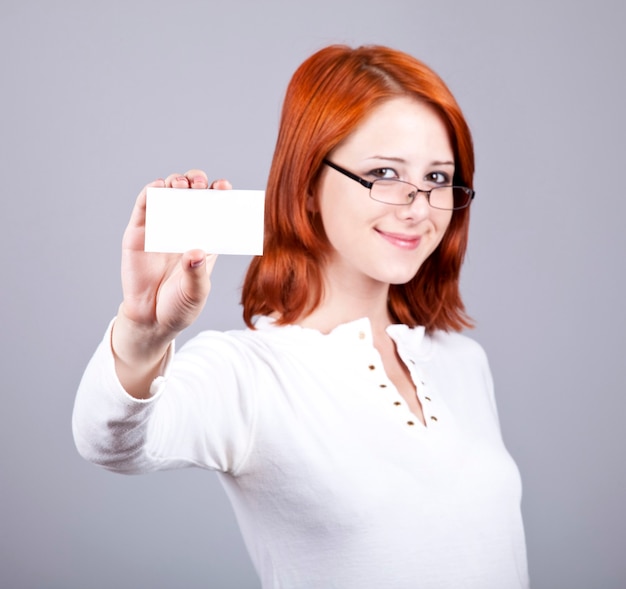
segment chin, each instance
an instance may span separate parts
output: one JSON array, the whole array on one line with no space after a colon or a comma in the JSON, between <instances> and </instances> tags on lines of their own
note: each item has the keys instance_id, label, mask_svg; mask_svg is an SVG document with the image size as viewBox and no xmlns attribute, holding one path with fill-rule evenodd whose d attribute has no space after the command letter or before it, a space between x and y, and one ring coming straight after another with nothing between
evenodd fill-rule
<instances>
[{"instance_id":1,"label":"chin","mask_svg":"<svg viewBox=\"0 0 626 589\"><path fill-rule=\"evenodd\" d=\"M407 283L411 281L416 275L419 270L419 267L415 269L393 272L391 273L387 272L385 277L381 277L381 281L386 283L390 285L402 285Z\"/></svg>"},{"instance_id":2,"label":"chin","mask_svg":"<svg viewBox=\"0 0 626 589\"><path fill-rule=\"evenodd\" d=\"M413 275L408 278L404 279L392 280L387 283L391 286L400 286L404 285L408 283L413 279L415 275Z\"/></svg>"},{"instance_id":3,"label":"chin","mask_svg":"<svg viewBox=\"0 0 626 589\"><path fill-rule=\"evenodd\" d=\"M376 278L382 282L392 285L402 285L408 283L416 276L426 259L422 252L418 252L409 257L399 257L387 256L377 260L375 266Z\"/></svg>"}]
</instances>

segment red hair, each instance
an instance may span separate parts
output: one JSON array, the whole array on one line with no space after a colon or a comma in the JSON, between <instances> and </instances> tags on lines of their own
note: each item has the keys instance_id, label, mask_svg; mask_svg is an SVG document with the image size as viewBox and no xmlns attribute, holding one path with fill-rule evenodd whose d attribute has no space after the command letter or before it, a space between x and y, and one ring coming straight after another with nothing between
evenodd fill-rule
<instances>
[{"instance_id":1,"label":"red hair","mask_svg":"<svg viewBox=\"0 0 626 589\"><path fill-rule=\"evenodd\" d=\"M275 151L267 185L264 254L251 262L243 285L242 298L244 321L251 327L254 315L278 314L278 324L291 324L316 308L323 294L323 262L330 245L316 218L307 207L307 198L314 193L323 159L352 132L373 109L385 101L400 96L409 96L428 104L440 115L447 128L455 160L454 184L473 187L474 158L471 134L460 109L446 85L430 68L407 54L381 46L366 46L355 49L339 44L322 49L308 58L296 71L287 89ZM390 286L388 302L390 314L395 321L412 326L423 325L428 332L438 329L459 331L472 324L465 312L459 290L460 271L468 241L469 211L468 207L453 212L450 224L440 244L424 263L414 278L406 284Z\"/></svg>"}]
</instances>

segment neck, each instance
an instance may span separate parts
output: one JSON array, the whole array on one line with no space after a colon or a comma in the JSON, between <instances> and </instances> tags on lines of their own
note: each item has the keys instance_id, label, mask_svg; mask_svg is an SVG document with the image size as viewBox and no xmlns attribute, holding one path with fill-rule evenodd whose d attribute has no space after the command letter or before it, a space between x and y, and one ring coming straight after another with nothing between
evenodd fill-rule
<instances>
[{"instance_id":1,"label":"neck","mask_svg":"<svg viewBox=\"0 0 626 589\"><path fill-rule=\"evenodd\" d=\"M302 326L316 329L326 334L339 325L365 317L369 319L374 333L384 332L385 328L392 322L388 309L388 297L389 285L382 283L371 281L355 284L345 280L330 280L327 275L325 282L323 298L319 305L308 315L296 322Z\"/></svg>"}]
</instances>

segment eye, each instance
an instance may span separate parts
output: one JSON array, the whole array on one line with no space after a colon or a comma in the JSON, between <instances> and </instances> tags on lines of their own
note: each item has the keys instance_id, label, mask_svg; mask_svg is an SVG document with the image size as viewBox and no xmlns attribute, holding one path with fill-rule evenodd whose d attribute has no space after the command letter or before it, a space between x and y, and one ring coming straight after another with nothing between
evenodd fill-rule
<instances>
[{"instance_id":1,"label":"eye","mask_svg":"<svg viewBox=\"0 0 626 589\"><path fill-rule=\"evenodd\" d=\"M371 170L368 174L368 176L373 177L377 179L396 179L399 177L395 169L389 168L378 168Z\"/></svg>"},{"instance_id":2,"label":"eye","mask_svg":"<svg viewBox=\"0 0 626 589\"><path fill-rule=\"evenodd\" d=\"M438 185L450 185L451 181L450 176L443 172L435 171L430 173L425 176L425 180L430 183Z\"/></svg>"}]
</instances>

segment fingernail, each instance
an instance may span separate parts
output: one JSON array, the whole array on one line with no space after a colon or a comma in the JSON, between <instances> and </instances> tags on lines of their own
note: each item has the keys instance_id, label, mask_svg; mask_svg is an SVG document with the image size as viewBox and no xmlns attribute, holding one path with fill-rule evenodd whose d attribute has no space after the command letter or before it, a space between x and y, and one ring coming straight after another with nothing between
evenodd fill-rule
<instances>
[{"instance_id":1,"label":"fingernail","mask_svg":"<svg viewBox=\"0 0 626 589\"><path fill-rule=\"evenodd\" d=\"M187 178L184 176L179 176L175 178L175 181L186 182L187 182Z\"/></svg>"},{"instance_id":2,"label":"fingernail","mask_svg":"<svg viewBox=\"0 0 626 589\"><path fill-rule=\"evenodd\" d=\"M201 260L193 261L192 261L190 265L192 268L196 268L202 265L204 261L203 259L199 259Z\"/></svg>"},{"instance_id":3,"label":"fingernail","mask_svg":"<svg viewBox=\"0 0 626 589\"><path fill-rule=\"evenodd\" d=\"M207 185L207 183L206 179L202 176L194 176L192 179L192 184L195 185Z\"/></svg>"}]
</instances>

